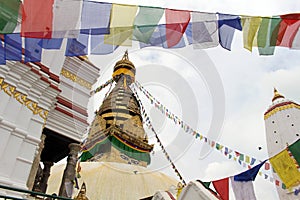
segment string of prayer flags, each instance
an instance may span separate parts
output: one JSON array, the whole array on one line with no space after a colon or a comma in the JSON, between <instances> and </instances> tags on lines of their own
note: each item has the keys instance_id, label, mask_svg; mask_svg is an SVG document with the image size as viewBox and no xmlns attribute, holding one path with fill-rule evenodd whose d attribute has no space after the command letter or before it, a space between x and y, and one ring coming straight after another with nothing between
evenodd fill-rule
<instances>
[{"instance_id":1,"label":"string of prayer flags","mask_svg":"<svg viewBox=\"0 0 300 200\"><path fill-rule=\"evenodd\" d=\"M21 3L21 1L19 0L2 0L0 3L0 34L14 33L12 32L14 31L18 21L18 16Z\"/></svg>"},{"instance_id":2,"label":"string of prayer flags","mask_svg":"<svg viewBox=\"0 0 300 200\"><path fill-rule=\"evenodd\" d=\"M170 163L172 167L172 168L178 177L179 177L180 181L182 181L183 185L186 185L186 183L185 181L176 167L174 163L171 159L169 155L165 149L165 148L158 136L158 135L155 130L153 126L152 125L152 121L151 123L150 119L145 111L144 107L140 99L134 86L134 84L133 83L130 87L133 92L133 93L138 101L140 106L142 110L142 113L145 120L146 118L146 126L154 133L155 137L156 138L159 145L162 149L162 150L165 155L167 159Z\"/></svg>"},{"instance_id":3,"label":"string of prayer flags","mask_svg":"<svg viewBox=\"0 0 300 200\"><path fill-rule=\"evenodd\" d=\"M91 96L92 95L99 92L104 88L109 85L113 83L113 79L111 79L105 82L105 83L101 85L91 92Z\"/></svg>"}]
</instances>

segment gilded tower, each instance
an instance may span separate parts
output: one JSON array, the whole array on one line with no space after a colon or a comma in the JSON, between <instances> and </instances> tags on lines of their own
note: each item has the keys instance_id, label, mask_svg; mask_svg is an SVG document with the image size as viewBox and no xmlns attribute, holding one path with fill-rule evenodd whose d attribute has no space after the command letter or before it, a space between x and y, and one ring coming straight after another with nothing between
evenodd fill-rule
<instances>
[{"instance_id":1,"label":"gilded tower","mask_svg":"<svg viewBox=\"0 0 300 200\"><path fill-rule=\"evenodd\" d=\"M134 82L136 69L132 62L128 58L127 50L122 59L115 64L112 76L115 86L109 94L104 100L98 111L96 111L96 115L91 125L87 141L83 149L83 153L81 157L81 161L97 161L118 162L143 166L150 164L150 153L153 149L153 145L148 144L148 139L143 127L142 118L140 110L140 106L129 85Z\"/></svg>"}]
</instances>

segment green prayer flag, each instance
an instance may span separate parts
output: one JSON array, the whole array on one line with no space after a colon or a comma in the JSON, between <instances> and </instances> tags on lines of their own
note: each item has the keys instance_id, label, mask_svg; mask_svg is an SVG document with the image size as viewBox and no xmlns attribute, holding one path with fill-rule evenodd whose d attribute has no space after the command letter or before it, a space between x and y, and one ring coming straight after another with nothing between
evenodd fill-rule
<instances>
[{"instance_id":1,"label":"green prayer flag","mask_svg":"<svg viewBox=\"0 0 300 200\"><path fill-rule=\"evenodd\" d=\"M270 31L271 35L270 42L270 46L276 46L278 33L279 31L281 21L282 21L280 17L276 16L277 17L273 17L271 23Z\"/></svg>"},{"instance_id":2,"label":"green prayer flag","mask_svg":"<svg viewBox=\"0 0 300 200\"><path fill-rule=\"evenodd\" d=\"M209 187L211 183L212 182L202 182L204 186L208 189L209 189Z\"/></svg>"},{"instance_id":3,"label":"green prayer flag","mask_svg":"<svg viewBox=\"0 0 300 200\"><path fill-rule=\"evenodd\" d=\"M257 40L259 55L273 55L275 50L275 46L270 46L270 42L272 33L274 28L274 24L278 23L277 22L277 18L273 18L266 17L262 18L262 21L258 31Z\"/></svg>"},{"instance_id":4,"label":"green prayer flag","mask_svg":"<svg viewBox=\"0 0 300 200\"><path fill-rule=\"evenodd\" d=\"M13 33L17 24L18 18L19 9L21 1L19 0L1 0L0 3L0 33L3 34L9 33Z\"/></svg>"},{"instance_id":5,"label":"green prayer flag","mask_svg":"<svg viewBox=\"0 0 300 200\"><path fill-rule=\"evenodd\" d=\"M300 139L298 140L294 143L288 147L289 151L291 152L298 164L299 166L300 164Z\"/></svg>"},{"instance_id":6,"label":"green prayer flag","mask_svg":"<svg viewBox=\"0 0 300 200\"><path fill-rule=\"evenodd\" d=\"M136 17L134 22L133 39L144 43L148 43L152 35L164 12L164 9L162 8L149 7L139 6L139 11Z\"/></svg>"}]
</instances>

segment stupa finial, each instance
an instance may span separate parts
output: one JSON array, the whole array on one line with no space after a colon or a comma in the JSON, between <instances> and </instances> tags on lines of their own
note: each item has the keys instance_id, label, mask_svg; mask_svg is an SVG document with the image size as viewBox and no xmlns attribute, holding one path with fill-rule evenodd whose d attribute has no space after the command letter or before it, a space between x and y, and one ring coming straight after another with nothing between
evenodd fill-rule
<instances>
[{"instance_id":1,"label":"stupa finial","mask_svg":"<svg viewBox=\"0 0 300 200\"><path fill-rule=\"evenodd\" d=\"M279 93L275 87L274 88L274 95L272 101L273 103L276 99L283 98L285 97Z\"/></svg>"}]
</instances>

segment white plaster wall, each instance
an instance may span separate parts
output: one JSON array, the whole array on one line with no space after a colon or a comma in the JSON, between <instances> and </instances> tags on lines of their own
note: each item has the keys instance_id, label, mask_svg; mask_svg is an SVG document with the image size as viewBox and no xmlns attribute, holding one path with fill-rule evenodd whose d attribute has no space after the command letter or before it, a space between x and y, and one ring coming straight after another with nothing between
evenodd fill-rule
<instances>
[{"instance_id":1,"label":"white plaster wall","mask_svg":"<svg viewBox=\"0 0 300 200\"><path fill-rule=\"evenodd\" d=\"M272 115L265 121L266 135L269 156L271 157L277 154L281 151L285 149L287 146L287 142L289 145L291 144L300 138L300 110L296 108L291 108L285 110L279 111Z\"/></svg>"}]
</instances>

